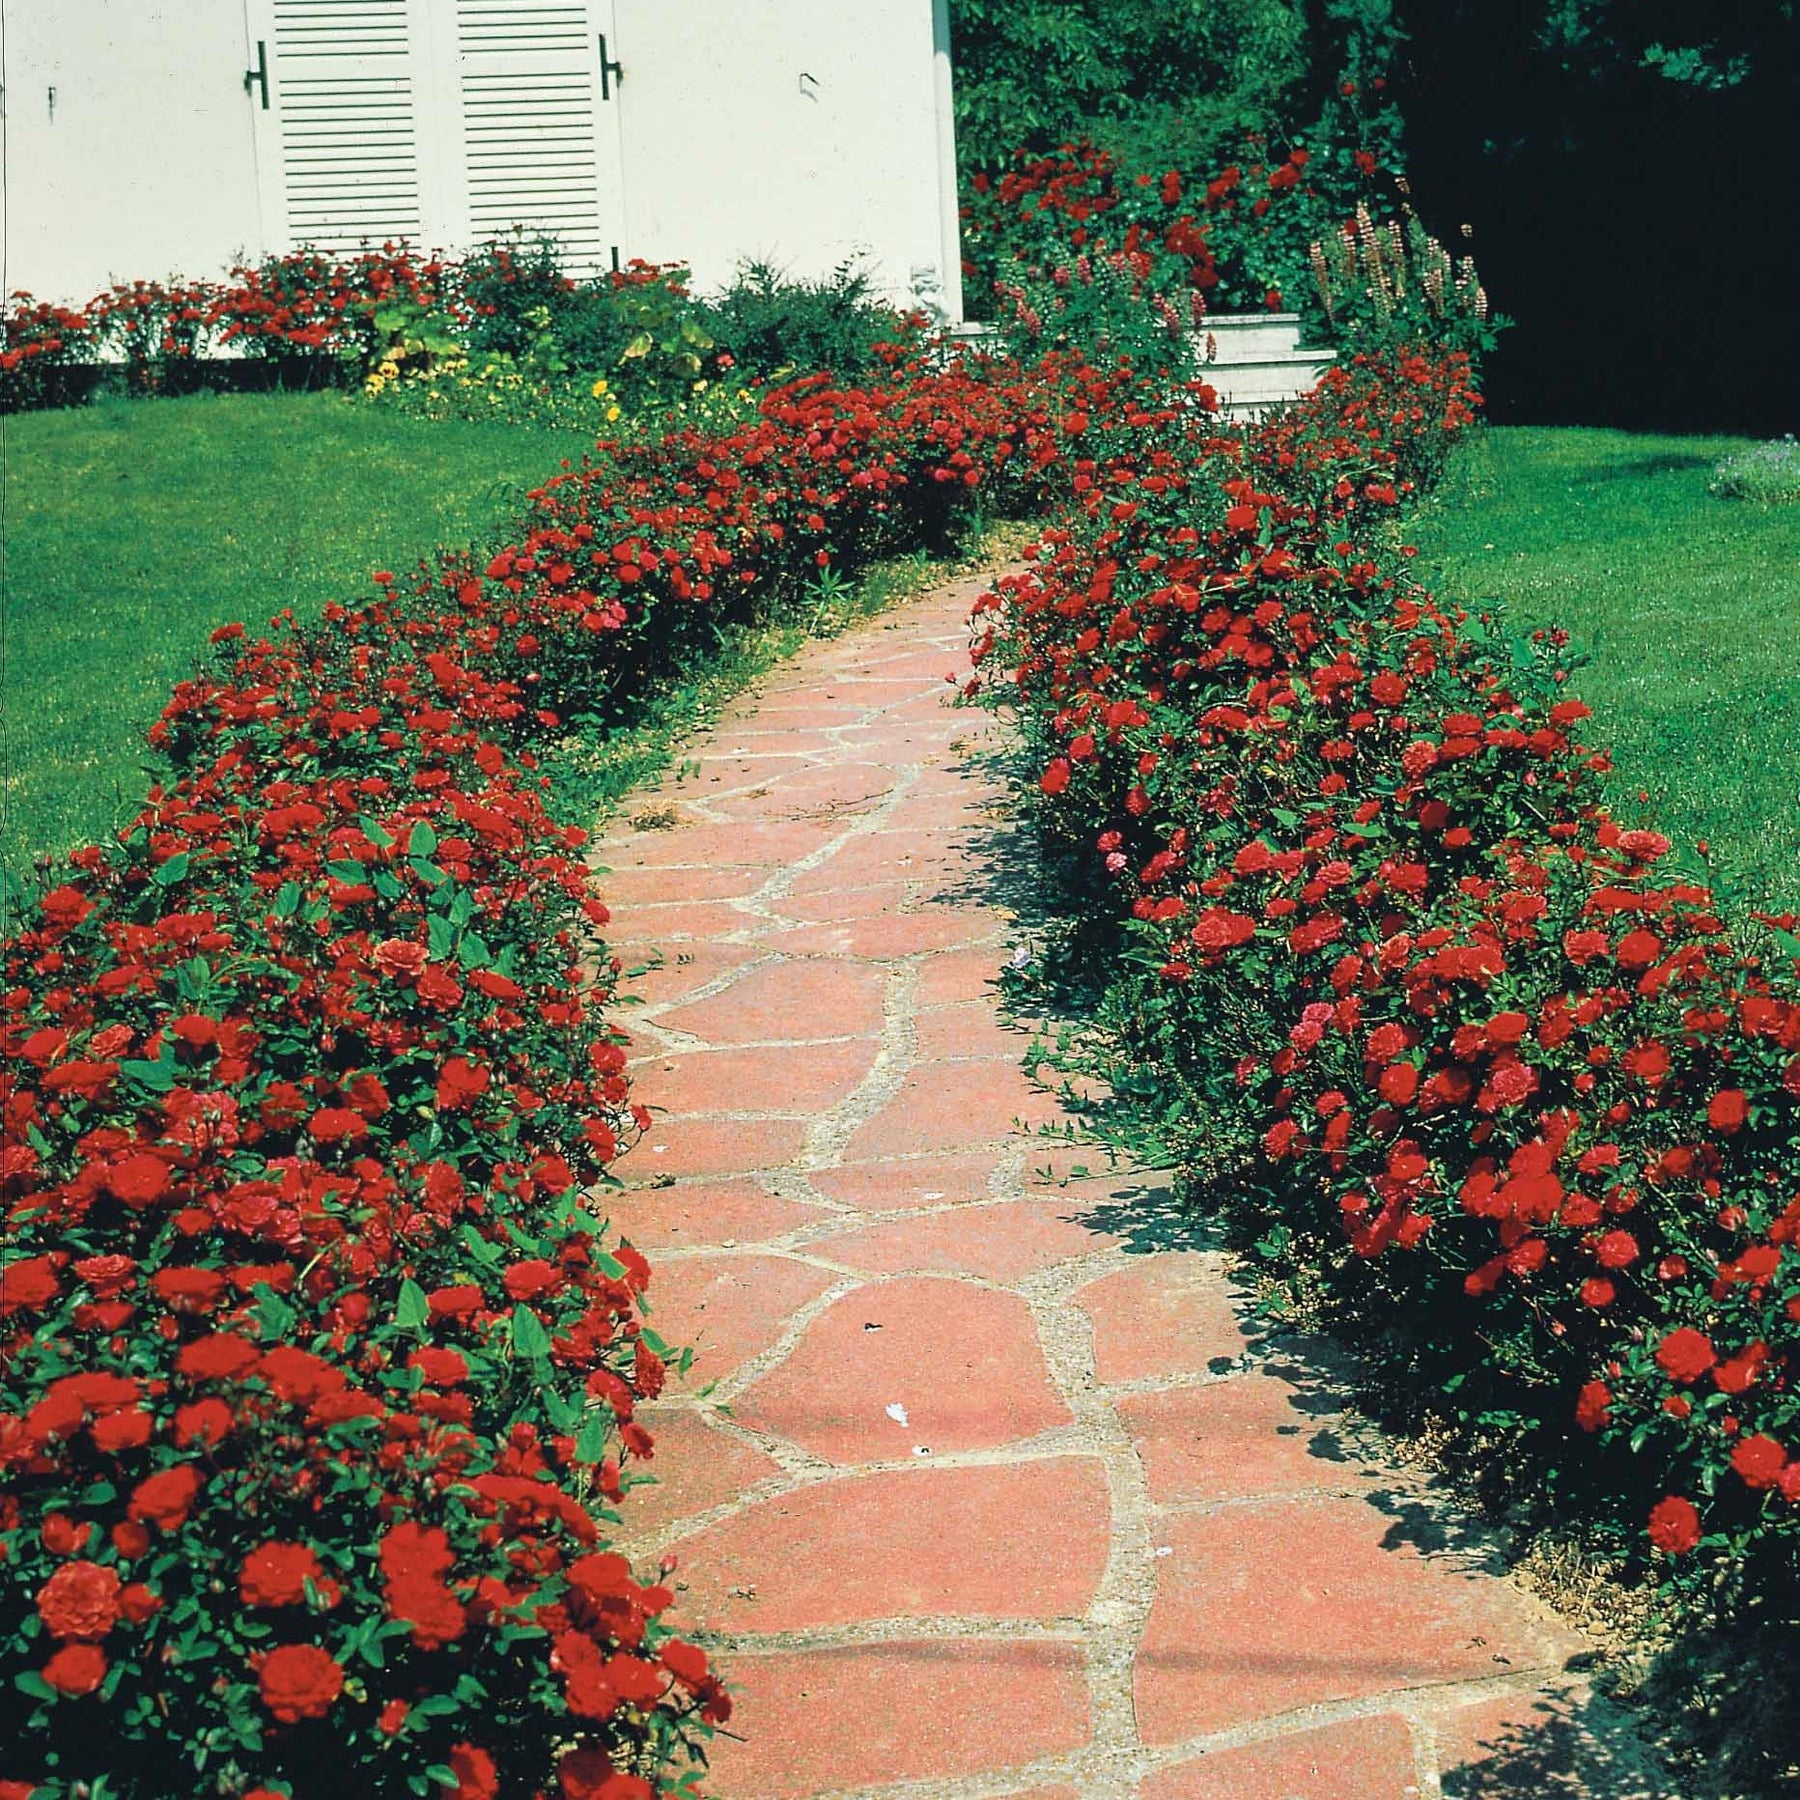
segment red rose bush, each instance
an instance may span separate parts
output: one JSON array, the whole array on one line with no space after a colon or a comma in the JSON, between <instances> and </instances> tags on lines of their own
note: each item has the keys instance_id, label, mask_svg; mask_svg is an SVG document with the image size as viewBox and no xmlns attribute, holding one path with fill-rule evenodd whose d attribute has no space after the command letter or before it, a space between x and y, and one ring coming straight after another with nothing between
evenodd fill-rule
<instances>
[{"instance_id":1,"label":"red rose bush","mask_svg":"<svg viewBox=\"0 0 1800 1800\"><path fill-rule=\"evenodd\" d=\"M0 1270L0 1794L118 1793L529 1795L626 1800L692 1788L679 1770L731 1706L703 1651L670 1635L668 1586L643 1580L606 1542L653 1443L634 1411L660 1391L671 1355L645 1319L649 1266L608 1231L598 1185L645 1119L631 1103L582 831L551 817L534 742L626 703L695 635L793 601L820 568L944 538L986 497L1030 494L1059 456L1056 409L1039 383L908 365L878 390L795 383L736 434L612 451L541 489L516 535L329 610L319 627L218 632L211 667L180 687L151 734L169 772L114 841L85 851L0 951L7 1230Z\"/></svg>"},{"instance_id":2,"label":"red rose bush","mask_svg":"<svg viewBox=\"0 0 1800 1800\"><path fill-rule=\"evenodd\" d=\"M1729 928L1705 879L1653 831L1623 828L1602 803L1606 757L1583 744L1588 709L1564 696L1560 638L1516 639L1420 586L1395 521L1479 406L1466 359L1428 346L1350 359L1307 398L1242 434L1092 431L1077 504L977 610L976 690L1019 717L1046 853L1103 972L1080 1065L1106 1077L1130 1129L1167 1147L1199 1202L1224 1212L1251 1253L1302 1285L1399 1380L1444 1393L1478 1440L1503 1444L1549 1508L1588 1518L1673 1585L1793 1601L1800 1525L1800 941Z\"/></svg>"}]
</instances>

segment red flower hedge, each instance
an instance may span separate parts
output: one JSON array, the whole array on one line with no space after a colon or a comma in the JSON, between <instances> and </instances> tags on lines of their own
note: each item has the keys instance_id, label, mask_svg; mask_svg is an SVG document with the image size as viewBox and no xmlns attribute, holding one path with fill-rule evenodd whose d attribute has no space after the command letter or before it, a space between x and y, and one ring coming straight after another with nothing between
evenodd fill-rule
<instances>
[{"instance_id":1,"label":"red flower hedge","mask_svg":"<svg viewBox=\"0 0 1800 1800\"><path fill-rule=\"evenodd\" d=\"M1671 1581L1708 1566L1744 1588L1792 1594L1800 1537L1800 941L1745 950L1698 874L1670 873L1667 841L1615 823L1600 799L1606 759L1577 740L1587 709L1563 697L1556 641L1513 639L1419 587L1393 518L1476 408L1466 363L1425 349L1384 362L1364 357L1242 440L1114 434L1098 444L1082 505L979 610L978 685L1021 714L1047 839L1064 863L1069 903L1118 938L1096 1030L1107 1077L1262 1256L1297 1271L1398 1368L1447 1392L1470 1420L1534 1456L1549 1498L1665 1555Z\"/></svg>"},{"instance_id":2,"label":"red flower hedge","mask_svg":"<svg viewBox=\"0 0 1800 1800\"><path fill-rule=\"evenodd\" d=\"M1021 494L1058 455L1056 412L1034 385L910 367L879 391L800 383L769 396L756 423L724 440L683 434L549 484L516 539L330 611L319 629L221 630L213 671L182 685L152 734L172 772L115 842L87 851L0 953L7 1233L0 1283L0 1745L0 1794L68 1795L104 1774L119 1795L318 1793L649 1797L729 1704L705 1658L660 1622L671 1595L604 1547L633 1460L652 1455L633 1408L660 1390L669 1353L643 1321L648 1266L608 1233L587 1195L641 1122L628 1097L582 833L549 816L531 740L654 679L687 636L796 594L810 572L948 532L986 488Z\"/></svg>"}]
</instances>

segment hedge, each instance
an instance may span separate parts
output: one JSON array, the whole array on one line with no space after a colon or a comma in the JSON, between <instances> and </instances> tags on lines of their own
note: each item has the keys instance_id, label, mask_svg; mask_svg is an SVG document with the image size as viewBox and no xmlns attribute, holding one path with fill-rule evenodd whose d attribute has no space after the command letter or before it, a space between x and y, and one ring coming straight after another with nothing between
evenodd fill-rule
<instances>
[{"instance_id":1,"label":"hedge","mask_svg":"<svg viewBox=\"0 0 1800 1800\"><path fill-rule=\"evenodd\" d=\"M1467 360L1426 345L1396 356L1356 356L1306 399L1238 438L1096 433L1083 502L978 607L975 694L1016 714L1030 755L1030 796L1065 916L1081 922L1101 975L1075 1063L1110 1080L1124 1127L1170 1150L1196 1203L1228 1219L1253 1258L1357 1338L1396 1387L1440 1395L1463 1427L1459 1453L1504 1464L1549 1514L1580 1521L1652 1574L1668 1594L1791 1619L1800 1537L1800 997L1792 919L1732 922L1657 832L1621 827L1602 802L1606 755L1586 746L1587 708L1567 696L1560 634L1517 639L1421 586L1397 520L1479 408Z\"/></svg>"},{"instance_id":2,"label":"hedge","mask_svg":"<svg viewBox=\"0 0 1800 1800\"><path fill-rule=\"evenodd\" d=\"M911 364L866 390L805 381L772 393L742 431L624 448L546 485L504 544L424 568L303 630L284 614L260 637L224 627L209 670L182 684L151 734L169 773L114 841L85 850L0 952L7 1240L0 1280L0 1797L234 1795L543 1793L611 1800L674 1792L731 1703L707 1657L664 1624L670 1589L638 1577L605 1540L653 1443L634 1415L676 1356L645 1320L649 1265L605 1226L594 1189L647 1118L631 1101L582 829L552 818L536 746L622 705L698 633L799 600L810 577L954 532L991 494L1023 500L1058 455L1046 385Z\"/></svg>"}]
</instances>

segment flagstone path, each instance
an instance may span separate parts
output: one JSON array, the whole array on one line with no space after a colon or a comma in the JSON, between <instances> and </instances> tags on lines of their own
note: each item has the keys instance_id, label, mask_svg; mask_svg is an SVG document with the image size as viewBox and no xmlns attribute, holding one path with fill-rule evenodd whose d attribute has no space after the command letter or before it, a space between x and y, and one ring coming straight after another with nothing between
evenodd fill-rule
<instances>
[{"instance_id":1,"label":"flagstone path","mask_svg":"<svg viewBox=\"0 0 1800 1800\"><path fill-rule=\"evenodd\" d=\"M660 1481L629 1499L627 1550L647 1566L673 1556L680 1620L716 1649L740 1701L707 1788L719 1800L804 1800L828 1794L931 1800L1427 1800L1440 1795L1639 1795L1566 1660L1586 1646L1484 1560L1480 1542L1359 1446L1305 1347L1255 1344L1220 1255L1186 1245L1149 1175L1065 1178L1084 1156L1031 1133L1060 1114L1020 1067L1029 1038L1001 1022L992 983L1008 948L1009 917L992 899L997 784L967 753L995 728L945 704L947 672L962 669L973 580L953 584L805 653L731 706L690 752L690 767L644 795L596 850L626 962L660 951L631 1019L638 1096L666 1112L621 1165L614 1223L652 1257L657 1328L700 1351L692 1376L651 1411Z\"/></svg>"}]
</instances>

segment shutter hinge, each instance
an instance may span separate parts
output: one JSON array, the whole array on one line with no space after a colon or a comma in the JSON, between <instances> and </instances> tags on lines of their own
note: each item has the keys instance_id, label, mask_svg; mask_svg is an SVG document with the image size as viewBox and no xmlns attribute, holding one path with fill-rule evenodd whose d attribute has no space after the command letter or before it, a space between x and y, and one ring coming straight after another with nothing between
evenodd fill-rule
<instances>
[{"instance_id":1,"label":"shutter hinge","mask_svg":"<svg viewBox=\"0 0 1800 1800\"><path fill-rule=\"evenodd\" d=\"M257 67L245 71L243 82L245 93L249 95L253 87L260 87L260 110L269 110L270 106L266 42L262 40L256 40Z\"/></svg>"},{"instance_id":2,"label":"shutter hinge","mask_svg":"<svg viewBox=\"0 0 1800 1800\"><path fill-rule=\"evenodd\" d=\"M598 36L601 83L601 96L604 101L613 98L612 85L616 81L622 85L622 66L618 61L609 59L608 42L605 33Z\"/></svg>"}]
</instances>

